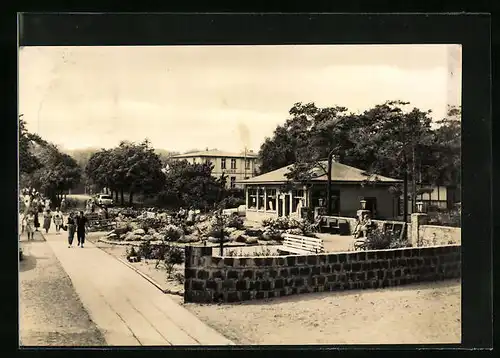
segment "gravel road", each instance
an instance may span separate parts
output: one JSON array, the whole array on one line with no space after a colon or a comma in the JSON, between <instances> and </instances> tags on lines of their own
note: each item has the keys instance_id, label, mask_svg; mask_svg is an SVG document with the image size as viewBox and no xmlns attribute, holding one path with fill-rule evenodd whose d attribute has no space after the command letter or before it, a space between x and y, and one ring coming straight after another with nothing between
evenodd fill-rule
<instances>
[{"instance_id":1,"label":"gravel road","mask_svg":"<svg viewBox=\"0 0 500 358\"><path fill-rule=\"evenodd\" d=\"M82 304L74 289L71 281L49 246L38 232L34 241L28 242L24 239L21 243L25 258L20 264L19 269L20 319L19 323L20 333L20 346L101 346L106 345L103 336L89 316Z\"/></svg>"}]
</instances>

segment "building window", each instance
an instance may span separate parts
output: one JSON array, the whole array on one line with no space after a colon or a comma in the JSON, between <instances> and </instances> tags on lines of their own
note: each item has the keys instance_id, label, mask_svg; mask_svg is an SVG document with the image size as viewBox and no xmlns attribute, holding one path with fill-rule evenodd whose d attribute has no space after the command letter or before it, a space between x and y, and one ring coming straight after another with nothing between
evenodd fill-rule
<instances>
[{"instance_id":1,"label":"building window","mask_svg":"<svg viewBox=\"0 0 500 358\"><path fill-rule=\"evenodd\" d=\"M196 158L193 158L193 164L196 164Z\"/></svg>"},{"instance_id":2,"label":"building window","mask_svg":"<svg viewBox=\"0 0 500 358\"><path fill-rule=\"evenodd\" d=\"M231 169L236 169L236 159L231 159Z\"/></svg>"},{"instance_id":3,"label":"building window","mask_svg":"<svg viewBox=\"0 0 500 358\"><path fill-rule=\"evenodd\" d=\"M253 188L249 189L248 190L248 207L251 209L256 209L257 207L257 190Z\"/></svg>"},{"instance_id":4,"label":"building window","mask_svg":"<svg viewBox=\"0 0 500 358\"><path fill-rule=\"evenodd\" d=\"M211 161L208 157L206 160L205 158L205 164L207 165L211 165Z\"/></svg>"},{"instance_id":5,"label":"building window","mask_svg":"<svg viewBox=\"0 0 500 358\"><path fill-rule=\"evenodd\" d=\"M275 211L276 209L276 189L267 189L266 192L267 201L266 202L266 211Z\"/></svg>"},{"instance_id":6,"label":"building window","mask_svg":"<svg viewBox=\"0 0 500 358\"><path fill-rule=\"evenodd\" d=\"M304 198L304 190L293 190L293 195L292 208L292 212L296 212L299 204Z\"/></svg>"},{"instance_id":7,"label":"building window","mask_svg":"<svg viewBox=\"0 0 500 358\"><path fill-rule=\"evenodd\" d=\"M249 170L250 168L251 170L251 163L250 159L246 159L245 165L245 169Z\"/></svg>"},{"instance_id":8,"label":"building window","mask_svg":"<svg viewBox=\"0 0 500 358\"><path fill-rule=\"evenodd\" d=\"M258 190L258 210L264 210L264 189L260 188Z\"/></svg>"},{"instance_id":9,"label":"building window","mask_svg":"<svg viewBox=\"0 0 500 358\"><path fill-rule=\"evenodd\" d=\"M226 160L227 159L223 158L221 160L221 169L226 169Z\"/></svg>"},{"instance_id":10,"label":"building window","mask_svg":"<svg viewBox=\"0 0 500 358\"><path fill-rule=\"evenodd\" d=\"M235 188L235 186L236 176L235 178L234 176L230 178L230 188Z\"/></svg>"}]
</instances>

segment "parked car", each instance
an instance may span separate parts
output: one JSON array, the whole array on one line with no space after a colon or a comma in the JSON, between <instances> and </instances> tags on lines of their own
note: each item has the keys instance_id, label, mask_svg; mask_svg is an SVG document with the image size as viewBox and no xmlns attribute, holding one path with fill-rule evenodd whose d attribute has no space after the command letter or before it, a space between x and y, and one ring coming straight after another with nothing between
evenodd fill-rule
<instances>
[{"instance_id":1,"label":"parked car","mask_svg":"<svg viewBox=\"0 0 500 358\"><path fill-rule=\"evenodd\" d=\"M113 199L110 195L106 194L98 194L96 197L96 203L100 206L104 205L106 206L110 206L114 204Z\"/></svg>"}]
</instances>

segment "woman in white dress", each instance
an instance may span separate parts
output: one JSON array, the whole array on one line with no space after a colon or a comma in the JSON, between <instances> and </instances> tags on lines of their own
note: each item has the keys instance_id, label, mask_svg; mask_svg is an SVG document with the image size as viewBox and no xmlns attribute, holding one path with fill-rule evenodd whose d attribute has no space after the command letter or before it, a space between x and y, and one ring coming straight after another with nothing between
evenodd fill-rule
<instances>
[{"instance_id":1,"label":"woman in white dress","mask_svg":"<svg viewBox=\"0 0 500 358\"><path fill-rule=\"evenodd\" d=\"M63 214L57 207L53 215L53 220L55 225L56 233L56 234L60 234L60 230L63 224Z\"/></svg>"}]
</instances>

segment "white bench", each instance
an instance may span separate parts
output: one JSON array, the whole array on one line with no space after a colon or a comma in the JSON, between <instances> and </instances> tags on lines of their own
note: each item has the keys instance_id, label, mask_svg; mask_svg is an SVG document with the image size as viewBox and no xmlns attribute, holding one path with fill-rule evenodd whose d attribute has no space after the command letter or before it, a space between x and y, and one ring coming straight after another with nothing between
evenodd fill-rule
<instances>
[{"instance_id":1,"label":"white bench","mask_svg":"<svg viewBox=\"0 0 500 358\"><path fill-rule=\"evenodd\" d=\"M325 252L322 239L317 238L291 234L283 234L284 241L283 244L283 248L279 250L281 251L298 254L322 253Z\"/></svg>"}]
</instances>

